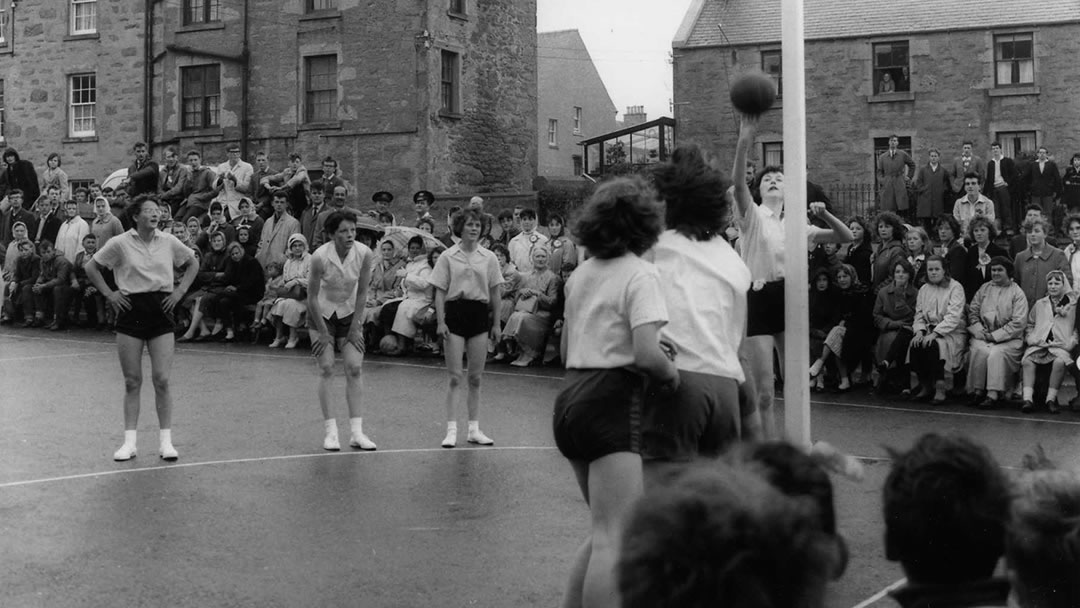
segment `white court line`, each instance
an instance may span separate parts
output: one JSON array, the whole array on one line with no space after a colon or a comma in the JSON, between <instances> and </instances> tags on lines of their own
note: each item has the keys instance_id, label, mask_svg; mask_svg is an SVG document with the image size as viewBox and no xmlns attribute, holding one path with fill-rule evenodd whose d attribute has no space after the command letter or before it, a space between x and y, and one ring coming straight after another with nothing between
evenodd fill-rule
<instances>
[{"instance_id":1,"label":"white court line","mask_svg":"<svg viewBox=\"0 0 1080 608\"><path fill-rule=\"evenodd\" d=\"M1053 424L1080 426L1080 421L1040 418L1008 416L948 410L937 410L906 408L846 402L830 402L810 401L814 405L832 405L862 409L871 409L935 415L955 416L1001 420L1035 422ZM775 399L781 402L782 399Z\"/></svg>"},{"instance_id":2,"label":"white court line","mask_svg":"<svg viewBox=\"0 0 1080 608\"><path fill-rule=\"evenodd\" d=\"M16 362L37 360L78 357L105 354L115 354L116 350L110 350L108 351L93 351L81 353L73 353L57 355L46 355L22 357L13 357L0 359L0 363L9 362Z\"/></svg>"},{"instance_id":3,"label":"white court line","mask_svg":"<svg viewBox=\"0 0 1080 608\"><path fill-rule=\"evenodd\" d=\"M861 602L852 608L865 608L881 600L892 591L907 583L907 578L903 578L886 587L872 596Z\"/></svg>"},{"instance_id":4,"label":"white court line","mask_svg":"<svg viewBox=\"0 0 1080 608\"><path fill-rule=\"evenodd\" d=\"M557 450L555 446L504 446L502 447L482 447L451 450L444 448L420 448L366 451L351 451L329 452L246 458L174 464L166 464L160 466L113 470L20 481L0 483L0 489L4 489L62 481L66 481L142 472L165 471L179 469L234 464L253 463L326 457L358 456L371 457L388 454L429 453L436 452L446 453L459 452L542 451Z\"/></svg>"}]
</instances>

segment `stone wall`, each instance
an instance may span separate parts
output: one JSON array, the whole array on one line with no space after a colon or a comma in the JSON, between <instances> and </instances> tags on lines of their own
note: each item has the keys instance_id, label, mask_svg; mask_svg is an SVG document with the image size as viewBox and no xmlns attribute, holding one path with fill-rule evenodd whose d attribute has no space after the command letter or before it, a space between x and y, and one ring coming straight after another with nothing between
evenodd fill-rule
<instances>
[{"instance_id":1,"label":"stone wall","mask_svg":"<svg viewBox=\"0 0 1080 608\"><path fill-rule=\"evenodd\" d=\"M1047 146L1063 169L1073 153L1080 152L1080 105L1073 58L1080 50L1080 26L1073 24L1008 30L1035 33L1035 86L1009 91L995 86L992 31L957 31L893 37L886 40L909 40L913 95L895 94L886 102L872 96L872 44L880 40L860 39L809 41L806 46L807 128L808 166L811 178L818 183L874 181L873 138L895 134L911 137L916 163L926 163L928 148L939 147L946 162L959 154L962 141L973 140L978 155L986 157L995 134L1005 131L1036 131L1038 144ZM681 48L675 50L674 83L679 144L694 141L718 151L726 167L731 161L738 127L730 106L728 84L738 73L761 68L761 50L775 50L777 45L759 47L717 48ZM761 117L758 142L782 140L782 103Z\"/></svg>"}]
</instances>

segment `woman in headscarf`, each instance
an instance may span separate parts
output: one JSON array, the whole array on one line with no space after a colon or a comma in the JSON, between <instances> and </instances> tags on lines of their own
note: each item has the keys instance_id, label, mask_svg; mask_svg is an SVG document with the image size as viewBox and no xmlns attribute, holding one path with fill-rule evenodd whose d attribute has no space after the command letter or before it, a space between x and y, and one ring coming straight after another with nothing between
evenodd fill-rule
<instances>
[{"instance_id":1,"label":"woman in headscarf","mask_svg":"<svg viewBox=\"0 0 1080 608\"><path fill-rule=\"evenodd\" d=\"M306 237L301 232L289 236L286 258L283 264L283 286L287 291L285 296L275 304L271 311L274 321L276 335L269 347L277 348L283 345L290 350L296 348L299 341L299 329L304 326L307 307L307 291L311 260ZM285 327L288 327L288 339L286 343Z\"/></svg>"},{"instance_id":2,"label":"woman in headscarf","mask_svg":"<svg viewBox=\"0 0 1080 608\"><path fill-rule=\"evenodd\" d=\"M992 409L999 404L1001 395L1012 386L1014 377L1020 366L1020 361L1023 350L1023 339L1029 312L1025 294L1013 279L1014 265L1003 255L992 259L989 265L991 280L981 286L971 300L968 314L969 352L970 359L967 380L968 390L972 397L972 404L984 409Z\"/></svg>"},{"instance_id":3,"label":"woman in headscarf","mask_svg":"<svg viewBox=\"0 0 1080 608\"><path fill-rule=\"evenodd\" d=\"M550 255L547 246L538 244L533 249L531 256L533 270L524 275L518 290L514 311L510 316L503 331L504 339L512 341L520 356L510 364L520 367L526 367L540 362L552 324L551 309L555 306L562 283L559 276L549 268Z\"/></svg>"},{"instance_id":4,"label":"woman in headscarf","mask_svg":"<svg viewBox=\"0 0 1080 608\"><path fill-rule=\"evenodd\" d=\"M247 255L242 245L235 241L228 244L227 253L232 262L226 271L223 288L220 293L213 295L203 303L208 307L207 315L217 320L212 335L217 335L225 331L224 342L231 342L235 341L235 333L240 327L246 307L257 303L262 298L265 281L262 266L253 258Z\"/></svg>"},{"instance_id":5,"label":"woman in headscarf","mask_svg":"<svg viewBox=\"0 0 1080 608\"><path fill-rule=\"evenodd\" d=\"M967 342L964 289L956 279L950 278L943 256L933 255L926 260L927 282L919 290L913 327L914 336L909 348L909 362L919 381L919 392L905 391L919 401L933 396L932 402L935 406L945 402L945 373L954 373L963 369L967 358Z\"/></svg>"},{"instance_id":6,"label":"woman in headscarf","mask_svg":"<svg viewBox=\"0 0 1080 608\"><path fill-rule=\"evenodd\" d=\"M434 313L432 306L434 295L434 288L428 280L440 252L436 249L425 253L422 237L415 236L407 244L409 260L404 270L405 274L402 285L405 291L405 297L396 312L389 335L397 340L396 352L406 352L402 340L413 340L419 329L417 320L428 311Z\"/></svg>"},{"instance_id":7,"label":"woman in headscarf","mask_svg":"<svg viewBox=\"0 0 1080 608\"><path fill-rule=\"evenodd\" d=\"M0 284L0 323L11 323L11 317L8 312L9 308L9 289L14 289L14 278L19 259L19 245L24 242L30 243L27 226L24 222L16 221L11 229L13 237L6 251L2 272L2 284Z\"/></svg>"},{"instance_id":8,"label":"woman in headscarf","mask_svg":"<svg viewBox=\"0 0 1080 608\"><path fill-rule=\"evenodd\" d=\"M1027 413L1034 411L1034 390L1037 365L1052 365L1045 405L1050 414L1058 414L1057 394L1063 380L1066 369L1072 362L1071 351L1077 344L1077 332L1075 323L1077 296L1072 292L1066 274L1059 270L1052 270L1046 275L1047 295L1034 303L1029 314L1026 341L1027 347L1022 357L1023 379L1023 400L1022 412Z\"/></svg>"},{"instance_id":9,"label":"woman in headscarf","mask_svg":"<svg viewBox=\"0 0 1080 608\"><path fill-rule=\"evenodd\" d=\"M208 298L224 292L226 276L233 263L227 252L224 233L219 232L210 237L210 250L203 255L195 284L200 286L199 289L190 290L181 303L181 307L190 306L192 320L186 332L176 342L201 341L215 339L222 336L210 331L204 317L211 318L208 314Z\"/></svg>"}]
</instances>

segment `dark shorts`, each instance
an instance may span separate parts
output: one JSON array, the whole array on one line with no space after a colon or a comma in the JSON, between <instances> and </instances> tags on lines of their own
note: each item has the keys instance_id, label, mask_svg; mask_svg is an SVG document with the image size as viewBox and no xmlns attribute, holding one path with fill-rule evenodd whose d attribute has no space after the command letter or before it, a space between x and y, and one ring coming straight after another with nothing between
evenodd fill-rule
<instances>
[{"instance_id":1,"label":"dark shorts","mask_svg":"<svg viewBox=\"0 0 1080 608\"><path fill-rule=\"evenodd\" d=\"M556 444L562 454L570 460L590 462L610 454L621 452L640 453L643 400L645 389L645 378L638 373L622 368L609 369L571 369L566 372L562 389L555 401L553 427Z\"/></svg>"},{"instance_id":2,"label":"dark shorts","mask_svg":"<svg viewBox=\"0 0 1080 608\"><path fill-rule=\"evenodd\" d=\"M784 291L784 280L766 282L762 289L757 291L751 289L748 293L747 303L748 309L747 336L771 335L783 332L785 328Z\"/></svg>"},{"instance_id":3,"label":"dark shorts","mask_svg":"<svg viewBox=\"0 0 1080 608\"><path fill-rule=\"evenodd\" d=\"M353 319L353 314L348 315L340 320L335 312L328 318L324 317L324 321L329 332L333 338L338 339L347 338L350 330ZM308 325L309 330L317 331L317 328L309 318Z\"/></svg>"},{"instance_id":4,"label":"dark shorts","mask_svg":"<svg viewBox=\"0 0 1080 608\"><path fill-rule=\"evenodd\" d=\"M173 315L165 312L162 308L162 303L169 294L165 292L129 294L127 297L131 305L130 309L117 314L115 325L115 329L118 333L147 341L160 336L173 333L175 329Z\"/></svg>"},{"instance_id":5,"label":"dark shorts","mask_svg":"<svg viewBox=\"0 0 1080 608\"><path fill-rule=\"evenodd\" d=\"M445 301L445 321L450 333L468 339L478 335L487 333L492 328L489 303L475 300L458 300Z\"/></svg>"},{"instance_id":6,"label":"dark shorts","mask_svg":"<svg viewBox=\"0 0 1080 608\"><path fill-rule=\"evenodd\" d=\"M646 392L642 437L642 453L645 460L690 461L699 456L716 457L739 438L740 420L740 399L738 382L731 378L679 370L680 384L675 393Z\"/></svg>"}]
</instances>

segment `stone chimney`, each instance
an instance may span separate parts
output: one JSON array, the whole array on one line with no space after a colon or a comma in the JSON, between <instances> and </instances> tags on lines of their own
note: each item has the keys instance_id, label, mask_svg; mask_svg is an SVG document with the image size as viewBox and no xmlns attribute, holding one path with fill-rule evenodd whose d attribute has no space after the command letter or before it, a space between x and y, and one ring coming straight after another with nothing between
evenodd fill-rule
<instances>
[{"instance_id":1,"label":"stone chimney","mask_svg":"<svg viewBox=\"0 0 1080 608\"><path fill-rule=\"evenodd\" d=\"M644 110L644 106L628 106L626 112L623 117L623 121L624 127L630 127L647 122L647 116Z\"/></svg>"}]
</instances>

